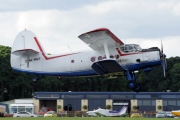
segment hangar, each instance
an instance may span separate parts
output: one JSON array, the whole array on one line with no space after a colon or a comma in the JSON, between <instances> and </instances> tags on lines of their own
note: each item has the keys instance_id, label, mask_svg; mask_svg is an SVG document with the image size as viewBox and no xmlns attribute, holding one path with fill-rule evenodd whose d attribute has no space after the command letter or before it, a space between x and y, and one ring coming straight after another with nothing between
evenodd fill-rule
<instances>
[{"instance_id":1,"label":"hangar","mask_svg":"<svg viewBox=\"0 0 180 120\"><path fill-rule=\"evenodd\" d=\"M41 107L48 107L56 111L60 110L71 111L83 111L84 109L84 105L88 106L86 110L93 110L98 108L99 107L104 108L108 105L110 105L112 109L119 109L124 105L128 106L128 112L132 111L134 107L134 106L138 106L140 112L141 111L159 111L158 105L159 106L161 106L161 110L167 111L171 111L177 109L179 109L180 105L180 92L138 92L140 93L132 92L35 92L34 95L35 101L34 99L35 109L35 114L39 111ZM59 108L58 110L58 106L62 106Z\"/></svg>"}]
</instances>

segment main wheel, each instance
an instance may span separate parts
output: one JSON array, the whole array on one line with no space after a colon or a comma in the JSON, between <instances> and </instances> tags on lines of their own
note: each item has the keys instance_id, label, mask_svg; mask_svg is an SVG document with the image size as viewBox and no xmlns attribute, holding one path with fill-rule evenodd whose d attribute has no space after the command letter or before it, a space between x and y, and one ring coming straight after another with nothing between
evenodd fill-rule
<instances>
[{"instance_id":1,"label":"main wheel","mask_svg":"<svg viewBox=\"0 0 180 120\"><path fill-rule=\"evenodd\" d=\"M134 90L136 88L136 84L135 80L129 80L128 83L127 87L132 90Z\"/></svg>"},{"instance_id":2,"label":"main wheel","mask_svg":"<svg viewBox=\"0 0 180 120\"><path fill-rule=\"evenodd\" d=\"M135 92L140 92L141 90L141 85L138 83L137 83L135 88L134 89Z\"/></svg>"}]
</instances>

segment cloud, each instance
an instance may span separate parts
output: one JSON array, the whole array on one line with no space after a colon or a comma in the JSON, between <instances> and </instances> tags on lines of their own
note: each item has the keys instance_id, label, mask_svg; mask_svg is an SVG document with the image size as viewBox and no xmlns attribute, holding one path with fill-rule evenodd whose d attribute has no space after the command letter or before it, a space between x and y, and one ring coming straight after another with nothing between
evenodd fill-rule
<instances>
[{"instance_id":1,"label":"cloud","mask_svg":"<svg viewBox=\"0 0 180 120\"><path fill-rule=\"evenodd\" d=\"M33 10L49 10L53 9L60 10L70 10L81 7L84 5L89 4L94 4L101 1L105 1L103 0L85 0L87 1L81 0L74 0L76 1L68 0L53 0L44 2L44 0L24 0L26 1L18 0L1 0L0 3L0 11L4 12L8 12L12 11L15 12L15 11L17 12Z\"/></svg>"},{"instance_id":2,"label":"cloud","mask_svg":"<svg viewBox=\"0 0 180 120\"><path fill-rule=\"evenodd\" d=\"M84 3L77 2L78 5L71 6L68 7L67 2L64 2L65 8L60 9L54 4L47 2L33 2L29 0L28 2L20 2L16 0L15 7L11 9L12 3L10 4L8 0L0 5L1 10L0 15L0 29L1 34L0 39L0 44L10 46L12 45L14 39L18 32L25 29L25 28L34 32L37 36L48 53L54 53L70 51L69 47L73 50L77 50L88 49L87 45L80 40L77 36L83 33L100 27L104 27L108 28L117 36L121 39L127 42L132 41L132 43L136 43L142 45L140 46L145 47L160 46L159 42L162 37L163 39L164 48L168 55L169 56L176 56L178 53L171 49L168 45L172 45L178 42L180 34L180 16L179 11L180 2L175 0L170 1L168 0L145 0L136 0L138 1L130 0L98 0L97 2L93 1L88 3L84 2ZM29 8L26 9L22 7L28 5L29 3ZM18 9L17 3L21 4L18 10ZM57 0L55 4L60 4ZM38 3L39 8L35 7ZM64 4L61 2L61 6ZM48 7L48 3L50 4Z\"/></svg>"},{"instance_id":3,"label":"cloud","mask_svg":"<svg viewBox=\"0 0 180 120\"><path fill-rule=\"evenodd\" d=\"M180 3L179 3L175 5L173 9L173 12L176 16L180 16Z\"/></svg>"}]
</instances>

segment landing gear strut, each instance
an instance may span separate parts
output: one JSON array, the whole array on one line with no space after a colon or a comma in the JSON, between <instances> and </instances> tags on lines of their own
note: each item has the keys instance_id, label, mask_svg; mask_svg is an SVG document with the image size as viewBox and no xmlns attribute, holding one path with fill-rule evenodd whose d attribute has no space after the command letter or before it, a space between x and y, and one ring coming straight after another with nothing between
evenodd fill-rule
<instances>
[{"instance_id":1,"label":"landing gear strut","mask_svg":"<svg viewBox=\"0 0 180 120\"><path fill-rule=\"evenodd\" d=\"M136 79L134 71L125 71L125 74L127 78L128 82L127 87L130 89L135 91L136 92L142 91L141 90L141 86L136 80Z\"/></svg>"},{"instance_id":2,"label":"landing gear strut","mask_svg":"<svg viewBox=\"0 0 180 120\"><path fill-rule=\"evenodd\" d=\"M36 76L33 80L33 81L35 84L38 80L43 78L45 76L41 75L42 76L37 75Z\"/></svg>"}]
</instances>

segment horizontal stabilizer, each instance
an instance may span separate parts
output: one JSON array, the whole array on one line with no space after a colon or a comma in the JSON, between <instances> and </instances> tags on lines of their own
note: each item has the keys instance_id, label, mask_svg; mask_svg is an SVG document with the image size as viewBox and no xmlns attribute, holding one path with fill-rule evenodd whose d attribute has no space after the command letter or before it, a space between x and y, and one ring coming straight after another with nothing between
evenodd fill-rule
<instances>
[{"instance_id":1,"label":"horizontal stabilizer","mask_svg":"<svg viewBox=\"0 0 180 120\"><path fill-rule=\"evenodd\" d=\"M17 50L12 52L12 54L19 56L24 55L32 55L40 53L39 52L35 50L31 49L23 49L21 50Z\"/></svg>"},{"instance_id":2,"label":"horizontal stabilizer","mask_svg":"<svg viewBox=\"0 0 180 120\"><path fill-rule=\"evenodd\" d=\"M121 67L122 66L118 64L116 60L102 60L104 61L99 61L92 64L94 65L90 66L99 74L102 75L110 73L115 73L124 71L125 70Z\"/></svg>"}]
</instances>

